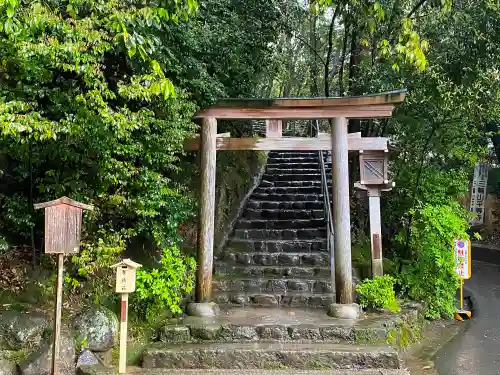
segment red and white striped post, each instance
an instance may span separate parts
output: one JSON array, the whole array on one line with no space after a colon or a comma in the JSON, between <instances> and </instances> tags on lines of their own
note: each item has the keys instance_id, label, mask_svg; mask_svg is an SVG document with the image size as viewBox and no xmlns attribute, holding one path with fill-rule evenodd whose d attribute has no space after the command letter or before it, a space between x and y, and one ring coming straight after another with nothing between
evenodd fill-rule
<instances>
[{"instance_id":1,"label":"red and white striped post","mask_svg":"<svg viewBox=\"0 0 500 375\"><path fill-rule=\"evenodd\" d=\"M128 314L128 293L122 293L121 308L120 333L120 343L119 366L119 374L126 374L126 356L127 344Z\"/></svg>"},{"instance_id":2,"label":"red and white striped post","mask_svg":"<svg viewBox=\"0 0 500 375\"><path fill-rule=\"evenodd\" d=\"M116 268L116 292L121 294L121 307L120 330L120 343L119 366L119 374L126 374L126 362L128 318L128 294L135 291L136 273L137 268L141 267L141 265L129 259L126 259L110 267Z\"/></svg>"}]
</instances>

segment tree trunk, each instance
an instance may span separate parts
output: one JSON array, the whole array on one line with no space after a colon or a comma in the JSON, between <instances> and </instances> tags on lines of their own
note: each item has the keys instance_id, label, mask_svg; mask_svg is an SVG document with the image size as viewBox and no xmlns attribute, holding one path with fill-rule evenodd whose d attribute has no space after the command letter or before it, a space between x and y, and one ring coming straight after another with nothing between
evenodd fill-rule
<instances>
[{"instance_id":1,"label":"tree trunk","mask_svg":"<svg viewBox=\"0 0 500 375\"><path fill-rule=\"evenodd\" d=\"M339 96L344 96L345 91L344 84L344 75L345 61L347 50L347 46L349 34L349 22L346 14L344 18L344 31L343 44L340 62L339 75L338 80L339 92Z\"/></svg>"}]
</instances>

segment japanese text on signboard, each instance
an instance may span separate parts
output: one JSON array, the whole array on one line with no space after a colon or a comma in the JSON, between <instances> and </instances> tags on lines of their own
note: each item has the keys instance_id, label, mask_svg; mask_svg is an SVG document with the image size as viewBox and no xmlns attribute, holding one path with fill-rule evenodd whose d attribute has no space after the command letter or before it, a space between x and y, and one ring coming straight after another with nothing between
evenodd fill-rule
<instances>
[{"instance_id":1,"label":"japanese text on signboard","mask_svg":"<svg viewBox=\"0 0 500 375\"><path fill-rule=\"evenodd\" d=\"M470 246L469 241L465 240L455 240L454 243L455 268L456 273L460 279L469 279L471 276L471 269Z\"/></svg>"}]
</instances>

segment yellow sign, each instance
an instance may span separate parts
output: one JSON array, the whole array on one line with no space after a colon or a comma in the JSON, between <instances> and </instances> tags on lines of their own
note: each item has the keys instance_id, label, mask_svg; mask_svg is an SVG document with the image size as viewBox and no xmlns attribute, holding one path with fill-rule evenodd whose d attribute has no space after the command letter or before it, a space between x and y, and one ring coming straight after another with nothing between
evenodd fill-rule
<instances>
[{"instance_id":1,"label":"yellow sign","mask_svg":"<svg viewBox=\"0 0 500 375\"><path fill-rule=\"evenodd\" d=\"M470 279L471 275L471 258L470 241L466 240L455 240L454 243L455 268L455 270L459 278L463 280Z\"/></svg>"}]
</instances>

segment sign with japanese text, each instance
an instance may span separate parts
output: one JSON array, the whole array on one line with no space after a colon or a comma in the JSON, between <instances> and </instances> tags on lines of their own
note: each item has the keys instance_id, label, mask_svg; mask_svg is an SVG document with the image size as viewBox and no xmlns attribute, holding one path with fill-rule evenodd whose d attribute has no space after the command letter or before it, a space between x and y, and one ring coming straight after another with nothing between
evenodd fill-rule
<instances>
[{"instance_id":1,"label":"sign with japanese text","mask_svg":"<svg viewBox=\"0 0 500 375\"><path fill-rule=\"evenodd\" d=\"M454 243L455 270L459 278L463 280L471 278L471 259L470 242L467 240L455 240Z\"/></svg>"}]
</instances>

